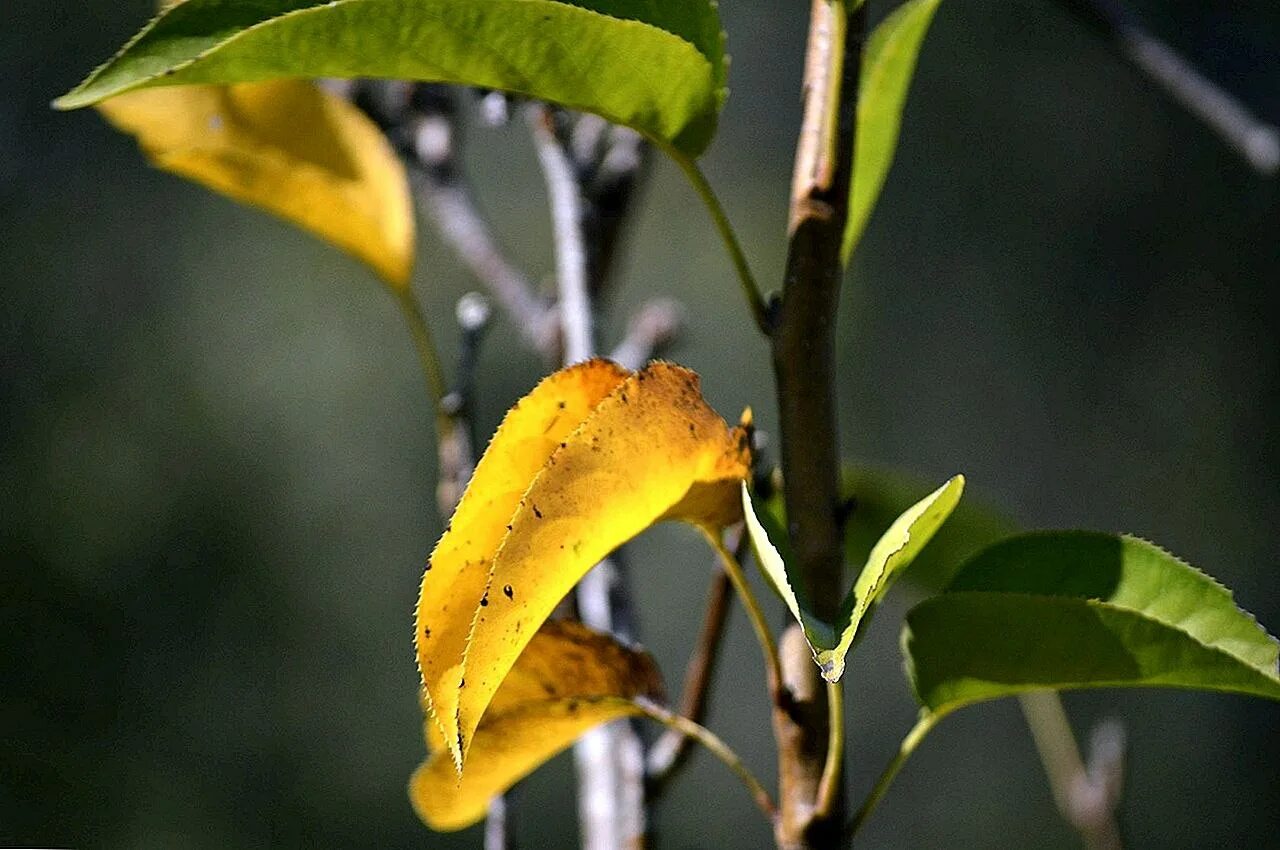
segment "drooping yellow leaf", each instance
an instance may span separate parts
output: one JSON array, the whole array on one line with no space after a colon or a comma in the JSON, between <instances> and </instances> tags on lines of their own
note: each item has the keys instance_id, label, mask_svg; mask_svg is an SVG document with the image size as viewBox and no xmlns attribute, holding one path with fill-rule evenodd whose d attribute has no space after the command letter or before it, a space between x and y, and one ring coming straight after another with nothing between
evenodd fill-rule
<instances>
[{"instance_id":1,"label":"drooping yellow leaf","mask_svg":"<svg viewBox=\"0 0 1280 850\"><path fill-rule=\"evenodd\" d=\"M474 471L473 476L427 566L422 581L416 612L415 646L429 706L457 759L456 731L457 693L461 683L462 661L472 619L485 593L493 557L507 531L512 517L529 484L557 448L603 398L626 379L626 371L606 361L594 360L553 373L519 401L507 414Z\"/></svg>"},{"instance_id":2,"label":"drooping yellow leaf","mask_svg":"<svg viewBox=\"0 0 1280 850\"><path fill-rule=\"evenodd\" d=\"M574 622L549 621L536 633L498 689L470 745L466 770L460 778L433 722L426 721L426 734L432 754L414 774L410 783L410 797L417 814L435 830L460 830L484 818L489 801L572 743L587 730L600 723L639 712L625 701L631 698L664 699L661 678L650 655L624 647L611 638Z\"/></svg>"},{"instance_id":3,"label":"drooping yellow leaf","mask_svg":"<svg viewBox=\"0 0 1280 850\"><path fill-rule=\"evenodd\" d=\"M513 408L489 447L425 573L417 610L416 635L419 663L433 712L458 768L490 701L531 637L578 580L601 558L657 521L672 519L717 529L742 517L737 486L750 472L749 442L745 428L731 428L702 400L696 374L677 366L659 362L630 375L603 361L593 361L553 375Z\"/></svg>"},{"instance_id":4,"label":"drooping yellow leaf","mask_svg":"<svg viewBox=\"0 0 1280 850\"><path fill-rule=\"evenodd\" d=\"M239 201L265 209L356 256L397 289L409 285L414 251L414 221L407 180L401 163L379 129L358 108L304 80L275 80L225 86L199 85L141 90L113 97L97 107L114 126L134 136L154 165L192 180Z\"/></svg>"}]
</instances>

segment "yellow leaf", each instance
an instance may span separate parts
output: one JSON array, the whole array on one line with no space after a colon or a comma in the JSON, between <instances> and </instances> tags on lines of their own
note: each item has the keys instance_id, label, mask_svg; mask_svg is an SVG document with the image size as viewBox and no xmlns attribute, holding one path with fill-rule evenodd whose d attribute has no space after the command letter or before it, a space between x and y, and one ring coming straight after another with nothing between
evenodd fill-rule
<instances>
[{"instance_id":1,"label":"yellow leaf","mask_svg":"<svg viewBox=\"0 0 1280 850\"><path fill-rule=\"evenodd\" d=\"M466 771L460 779L434 725L428 720L426 733L432 755L412 776L409 793L416 812L434 830L463 829L484 817L489 801L576 740L588 729L603 722L639 712L624 700L636 697L658 700L663 699L661 678L649 654L623 647L611 638L573 622L549 621L534 636L498 689L470 745Z\"/></svg>"},{"instance_id":2,"label":"yellow leaf","mask_svg":"<svg viewBox=\"0 0 1280 850\"><path fill-rule=\"evenodd\" d=\"M595 563L654 523L670 518L707 528L719 528L742 517L737 485L749 475L750 455L746 429L729 427L701 398L696 374L672 364L656 363L633 375L603 361L593 361L553 374L510 411L485 454L423 577L416 618L417 655L432 713L460 771L471 738L496 692L528 641L572 587Z\"/></svg>"},{"instance_id":3,"label":"yellow leaf","mask_svg":"<svg viewBox=\"0 0 1280 850\"><path fill-rule=\"evenodd\" d=\"M225 86L200 85L144 89L113 97L97 107L114 126L134 136L155 166L193 180L227 196L271 212L337 246L366 263L395 288L407 287L411 275L415 237L412 205L403 166L379 129L359 109L303 80L278 80Z\"/></svg>"}]
</instances>

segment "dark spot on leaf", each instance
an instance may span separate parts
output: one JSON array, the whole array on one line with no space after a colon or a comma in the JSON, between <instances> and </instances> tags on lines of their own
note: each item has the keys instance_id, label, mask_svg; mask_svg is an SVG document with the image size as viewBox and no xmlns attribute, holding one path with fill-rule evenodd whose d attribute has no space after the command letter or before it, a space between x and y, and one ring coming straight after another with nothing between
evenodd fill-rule
<instances>
[{"instance_id":1,"label":"dark spot on leaf","mask_svg":"<svg viewBox=\"0 0 1280 850\"><path fill-rule=\"evenodd\" d=\"M513 525L509 524L505 526L507 531L511 531L512 530L512 526Z\"/></svg>"},{"instance_id":2,"label":"dark spot on leaf","mask_svg":"<svg viewBox=\"0 0 1280 850\"><path fill-rule=\"evenodd\" d=\"M480 607L487 607L489 603L487 595L480 600Z\"/></svg>"},{"instance_id":3,"label":"dark spot on leaf","mask_svg":"<svg viewBox=\"0 0 1280 850\"><path fill-rule=\"evenodd\" d=\"M543 515L536 505L533 506L533 511L535 515L538 519L542 519Z\"/></svg>"},{"instance_id":4,"label":"dark spot on leaf","mask_svg":"<svg viewBox=\"0 0 1280 850\"><path fill-rule=\"evenodd\" d=\"M576 713L579 707L579 703L575 700L571 701L567 704L567 711L571 714Z\"/></svg>"},{"instance_id":5,"label":"dark spot on leaf","mask_svg":"<svg viewBox=\"0 0 1280 850\"><path fill-rule=\"evenodd\" d=\"M513 590L512 585L508 584L503 587L503 592L509 599L513 599Z\"/></svg>"},{"instance_id":6,"label":"dark spot on leaf","mask_svg":"<svg viewBox=\"0 0 1280 850\"><path fill-rule=\"evenodd\" d=\"M566 408L566 402L562 400L558 402L558 408L562 410Z\"/></svg>"}]
</instances>

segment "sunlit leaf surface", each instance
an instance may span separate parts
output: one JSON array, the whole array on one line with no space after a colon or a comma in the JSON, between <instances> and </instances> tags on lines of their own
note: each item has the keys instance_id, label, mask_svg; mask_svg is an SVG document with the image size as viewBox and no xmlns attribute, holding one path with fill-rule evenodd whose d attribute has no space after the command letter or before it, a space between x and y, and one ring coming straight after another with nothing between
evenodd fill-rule
<instances>
[{"instance_id":1,"label":"sunlit leaf surface","mask_svg":"<svg viewBox=\"0 0 1280 850\"><path fill-rule=\"evenodd\" d=\"M681 367L658 362L633 375L599 359L563 370L546 379L510 411L485 454L423 577L416 618L417 654L432 712L459 768L482 715L526 644L576 582L603 557L656 522L672 518L715 530L741 517L737 486L750 472L748 436L742 428L731 428L702 400L696 375Z\"/></svg>"},{"instance_id":2,"label":"sunlit leaf surface","mask_svg":"<svg viewBox=\"0 0 1280 850\"><path fill-rule=\"evenodd\" d=\"M723 40L718 15L709 0L379 0L239 0L187 0L164 11L118 53L54 105L66 109L85 106L135 88L189 84L250 82L283 77L373 77L463 84L508 91L591 112L632 128L693 158L710 143L726 88Z\"/></svg>"}]
</instances>

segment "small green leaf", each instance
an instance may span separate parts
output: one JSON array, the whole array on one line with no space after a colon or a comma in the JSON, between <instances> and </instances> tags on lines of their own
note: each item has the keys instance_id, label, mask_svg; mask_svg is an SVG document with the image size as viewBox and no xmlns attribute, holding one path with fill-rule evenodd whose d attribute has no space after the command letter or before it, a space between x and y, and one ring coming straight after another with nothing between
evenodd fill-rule
<instances>
[{"instance_id":1,"label":"small green leaf","mask_svg":"<svg viewBox=\"0 0 1280 850\"><path fill-rule=\"evenodd\" d=\"M870 36L864 51L859 95L850 209L842 246L842 260L847 264L863 232L883 186L894 157L906 98L922 42L941 0L908 0L880 23Z\"/></svg>"},{"instance_id":2,"label":"small green leaf","mask_svg":"<svg viewBox=\"0 0 1280 850\"><path fill-rule=\"evenodd\" d=\"M873 547L854 585L842 605L839 623L833 626L818 619L796 594L785 563L756 514L748 491L743 487L743 499L748 531L756 551L758 563L802 627L823 677L829 682L837 682L844 673L846 656L858 634L860 626L872 608L883 596L901 571L905 569L930 540L957 505L964 487L964 477L957 475L901 514Z\"/></svg>"},{"instance_id":3,"label":"small green leaf","mask_svg":"<svg viewBox=\"0 0 1280 850\"><path fill-rule=\"evenodd\" d=\"M715 7L707 0L382 0L244 0L187 0L162 12L115 56L54 105L62 109L81 107L136 88L197 83L238 83L285 77L376 77L455 83L504 90L591 112L632 128L692 158L701 153L711 140L725 91L723 39Z\"/></svg>"},{"instance_id":4,"label":"small green leaf","mask_svg":"<svg viewBox=\"0 0 1280 850\"><path fill-rule=\"evenodd\" d=\"M1160 686L1251 694L1280 700L1280 678L1277 674L1278 645L1251 616L1237 608L1229 591L1209 577L1152 544L1130 537L1087 532L1051 532L1016 536L984 551L959 572L948 592L919 604L908 615L902 641L915 691L925 709L940 716L968 704L1034 690L1097 687Z\"/></svg>"},{"instance_id":5,"label":"small green leaf","mask_svg":"<svg viewBox=\"0 0 1280 850\"><path fill-rule=\"evenodd\" d=\"M1013 522L967 490L965 497L927 546L902 573L902 580L916 589L932 594L943 591L960 567L980 551L1019 530ZM929 493L933 485L920 478L895 470L846 465L842 471L842 496L853 500L854 506L845 529L846 564L862 565L885 528L900 514ZM781 511L779 497L769 508Z\"/></svg>"}]
</instances>

